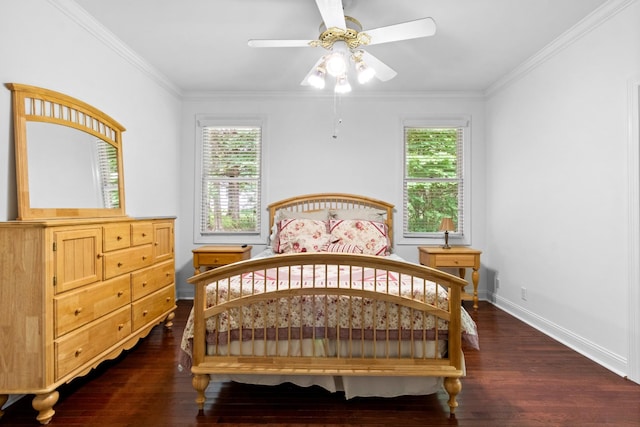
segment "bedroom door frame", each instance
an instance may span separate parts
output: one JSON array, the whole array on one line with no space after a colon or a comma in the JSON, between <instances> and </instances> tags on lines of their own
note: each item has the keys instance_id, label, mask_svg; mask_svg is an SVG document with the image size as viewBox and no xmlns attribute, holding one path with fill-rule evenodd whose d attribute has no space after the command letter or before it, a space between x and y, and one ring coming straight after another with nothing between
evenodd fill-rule
<instances>
[{"instance_id":1,"label":"bedroom door frame","mask_svg":"<svg viewBox=\"0 0 640 427\"><path fill-rule=\"evenodd\" d=\"M629 348L627 358L627 378L640 384L640 74L629 82L629 105L628 154L629 180L629 257L628 261L629 271L629 297L628 301L629 323Z\"/></svg>"}]
</instances>

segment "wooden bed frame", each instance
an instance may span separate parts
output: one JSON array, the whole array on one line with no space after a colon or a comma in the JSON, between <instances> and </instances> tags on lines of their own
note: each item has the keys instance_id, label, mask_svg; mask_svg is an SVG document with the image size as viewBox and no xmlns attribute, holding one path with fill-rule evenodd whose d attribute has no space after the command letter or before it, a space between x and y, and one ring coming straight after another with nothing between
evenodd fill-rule
<instances>
[{"instance_id":1,"label":"wooden bed frame","mask_svg":"<svg viewBox=\"0 0 640 427\"><path fill-rule=\"evenodd\" d=\"M188 279L195 287L194 316L194 332L192 362L192 383L197 393L196 403L201 411L204 407L206 389L210 381L210 374L245 374L358 376L376 376L443 377L445 389L449 395L448 404L452 415L458 405L456 398L461 389L460 377L464 375L462 349L461 308L461 292L466 284L464 280L444 272L416 264L399 261L386 257L337 253L317 252L315 253L285 254L272 257L251 259L204 272ZM333 356L265 356L261 354L221 355L206 355L206 319L219 313L268 300L312 294L317 296L338 295L348 298L364 298L382 302L436 317L448 322L448 337L444 356L431 357L365 356L350 354ZM277 267L288 271L305 265L338 266L349 269L362 267L391 272L417 282L426 280L434 282L445 288L449 300L448 309L400 296L391 292L374 292L363 289L344 289L340 287L327 287L322 277L313 278L313 288L278 287L275 292L250 292L233 299L207 307L206 288L208 284L249 272L259 273ZM386 211L385 219L391 233L393 222L393 205L369 198L345 194L315 194L287 199L268 206L271 227L277 212L282 209L295 212L307 212L325 209L351 209L372 208ZM391 344L380 342L383 347L398 345L396 341Z\"/></svg>"}]
</instances>

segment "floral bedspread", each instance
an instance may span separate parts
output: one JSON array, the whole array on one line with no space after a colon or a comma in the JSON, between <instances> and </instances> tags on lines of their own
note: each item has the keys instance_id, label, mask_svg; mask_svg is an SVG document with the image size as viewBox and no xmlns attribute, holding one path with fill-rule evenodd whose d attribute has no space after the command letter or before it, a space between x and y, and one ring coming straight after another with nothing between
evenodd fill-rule
<instances>
[{"instance_id":1,"label":"floral bedspread","mask_svg":"<svg viewBox=\"0 0 640 427\"><path fill-rule=\"evenodd\" d=\"M424 317L421 312L405 307L361 297L338 295L303 295L270 299L227 311L207 319L207 344L225 344L235 340L292 339L307 338L374 339L447 339L447 322L430 315ZM444 310L448 310L448 295L446 289L431 282L426 283L411 276L401 276L381 269L328 265L273 268L261 272L249 273L207 286L207 307L244 296L277 290L307 288L317 287L373 290L429 303ZM461 306L462 339L472 348L479 348L476 324ZM194 324L193 310L187 320L182 341L182 350L190 357Z\"/></svg>"}]
</instances>

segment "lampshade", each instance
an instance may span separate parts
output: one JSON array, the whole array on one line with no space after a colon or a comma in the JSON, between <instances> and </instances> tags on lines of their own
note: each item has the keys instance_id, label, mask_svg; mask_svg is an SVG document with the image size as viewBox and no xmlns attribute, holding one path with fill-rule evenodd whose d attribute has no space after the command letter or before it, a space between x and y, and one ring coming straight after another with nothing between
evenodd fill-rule
<instances>
[{"instance_id":1,"label":"lampshade","mask_svg":"<svg viewBox=\"0 0 640 427\"><path fill-rule=\"evenodd\" d=\"M325 86L325 77L326 73L324 67L317 67L314 71L308 78L308 83L312 86L319 89L323 89Z\"/></svg>"},{"instance_id":2,"label":"lampshade","mask_svg":"<svg viewBox=\"0 0 640 427\"><path fill-rule=\"evenodd\" d=\"M337 78L337 81L335 87L335 92L341 94L350 92L352 88L345 73Z\"/></svg>"},{"instance_id":3,"label":"lampshade","mask_svg":"<svg viewBox=\"0 0 640 427\"><path fill-rule=\"evenodd\" d=\"M356 61L355 67L356 69L358 82L361 84L365 84L373 78L375 74L375 70L367 65L360 57Z\"/></svg>"},{"instance_id":4,"label":"lampshade","mask_svg":"<svg viewBox=\"0 0 640 427\"><path fill-rule=\"evenodd\" d=\"M441 221L439 229L439 231L455 231L456 229L452 220L452 218L447 217L443 217Z\"/></svg>"}]
</instances>

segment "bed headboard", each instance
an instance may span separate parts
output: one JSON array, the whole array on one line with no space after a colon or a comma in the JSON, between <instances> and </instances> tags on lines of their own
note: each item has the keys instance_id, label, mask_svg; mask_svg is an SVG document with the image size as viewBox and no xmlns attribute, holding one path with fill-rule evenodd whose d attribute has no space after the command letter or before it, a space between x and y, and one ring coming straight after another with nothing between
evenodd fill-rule
<instances>
[{"instance_id":1,"label":"bed headboard","mask_svg":"<svg viewBox=\"0 0 640 427\"><path fill-rule=\"evenodd\" d=\"M339 193L319 193L296 196L272 203L268 206L269 214L269 230L273 227L277 210L285 210L293 212L304 212L317 211L325 209L355 209L370 208L385 211L384 220L388 228L389 241L393 244L393 213L394 205L386 202L363 196Z\"/></svg>"}]
</instances>

